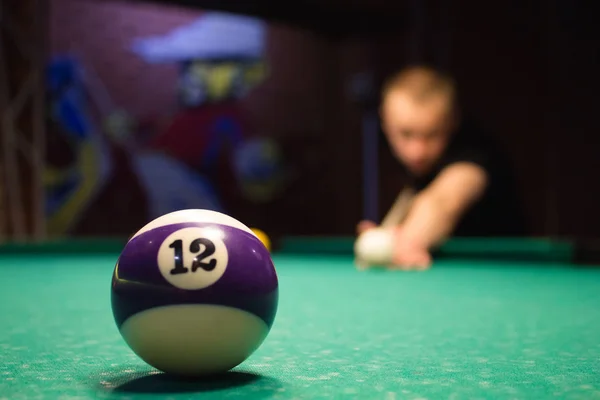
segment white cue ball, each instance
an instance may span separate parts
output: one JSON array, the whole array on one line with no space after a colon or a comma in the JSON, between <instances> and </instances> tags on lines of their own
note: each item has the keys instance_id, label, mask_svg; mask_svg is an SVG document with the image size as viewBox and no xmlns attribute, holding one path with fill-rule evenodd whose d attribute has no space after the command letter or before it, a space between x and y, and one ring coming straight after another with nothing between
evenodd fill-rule
<instances>
[{"instance_id":1,"label":"white cue ball","mask_svg":"<svg viewBox=\"0 0 600 400\"><path fill-rule=\"evenodd\" d=\"M354 248L355 256L360 261L372 265L387 265L392 262L394 244L394 240L393 230L382 228L374 228L366 231L359 235L359 236L355 242Z\"/></svg>"}]
</instances>

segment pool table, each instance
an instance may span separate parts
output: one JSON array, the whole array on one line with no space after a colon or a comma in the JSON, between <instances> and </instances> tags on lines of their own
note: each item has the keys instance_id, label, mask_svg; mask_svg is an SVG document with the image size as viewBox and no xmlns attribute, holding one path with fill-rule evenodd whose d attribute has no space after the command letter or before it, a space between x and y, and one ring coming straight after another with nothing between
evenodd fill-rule
<instances>
[{"instance_id":1,"label":"pool table","mask_svg":"<svg viewBox=\"0 0 600 400\"><path fill-rule=\"evenodd\" d=\"M399 272L380 270L357 271L353 265L351 238L316 238L282 238L273 256L280 282L280 302L275 324L265 342L247 361L226 375L202 380L181 380L164 375L142 362L126 345L115 327L110 306L110 283L113 267L124 242L117 240L77 240L38 244L9 244L0 247L0 399L188 399L410 399L600 399L600 268L573 264L570 245L534 239L454 239L438 250L433 268L422 272Z\"/></svg>"}]
</instances>

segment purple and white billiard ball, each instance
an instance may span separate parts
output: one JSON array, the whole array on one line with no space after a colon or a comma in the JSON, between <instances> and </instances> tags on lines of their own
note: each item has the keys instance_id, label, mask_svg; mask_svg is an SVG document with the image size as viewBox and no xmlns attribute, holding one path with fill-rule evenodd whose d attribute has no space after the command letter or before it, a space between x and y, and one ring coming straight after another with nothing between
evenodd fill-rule
<instances>
[{"instance_id":1,"label":"purple and white billiard ball","mask_svg":"<svg viewBox=\"0 0 600 400\"><path fill-rule=\"evenodd\" d=\"M188 376L197 376L225 372L241 364L263 343L272 327L278 306L278 280L275 268L268 250L250 228L226 214L202 209L189 209L166 214L150 222L133 235L126 244L115 266L112 278L111 297L114 319L123 338L132 351L148 364L166 373Z\"/></svg>"}]
</instances>

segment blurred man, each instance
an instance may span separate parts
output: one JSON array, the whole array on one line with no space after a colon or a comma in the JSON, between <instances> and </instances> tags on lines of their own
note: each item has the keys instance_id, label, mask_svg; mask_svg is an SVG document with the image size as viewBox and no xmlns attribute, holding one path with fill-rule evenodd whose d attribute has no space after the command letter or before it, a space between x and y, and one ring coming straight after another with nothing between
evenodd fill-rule
<instances>
[{"instance_id":1,"label":"blurred man","mask_svg":"<svg viewBox=\"0 0 600 400\"><path fill-rule=\"evenodd\" d=\"M380 112L382 128L394 155L403 166L407 174L409 184L400 195L382 223L385 227L392 227L395 235L395 245L393 267L401 269L424 269L431 265L431 250L450 236L507 236L524 234L524 221L519 209L514 182L509 164L491 141L473 125L461 117L457 101L457 91L453 79L429 67L417 66L408 68L391 77L384 85ZM362 221L358 226L359 233L376 226L372 221Z\"/></svg>"}]
</instances>

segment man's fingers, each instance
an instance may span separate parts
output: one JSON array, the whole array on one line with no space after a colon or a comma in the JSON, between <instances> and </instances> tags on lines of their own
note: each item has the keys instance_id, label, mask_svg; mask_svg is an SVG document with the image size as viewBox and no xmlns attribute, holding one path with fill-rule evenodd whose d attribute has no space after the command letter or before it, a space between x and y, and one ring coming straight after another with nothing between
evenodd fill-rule
<instances>
[{"instance_id":1,"label":"man's fingers","mask_svg":"<svg viewBox=\"0 0 600 400\"><path fill-rule=\"evenodd\" d=\"M364 230L362 231L369 229L374 228L378 225L375 222L366 220L364 221L359 222L358 227L359 230Z\"/></svg>"}]
</instances>

